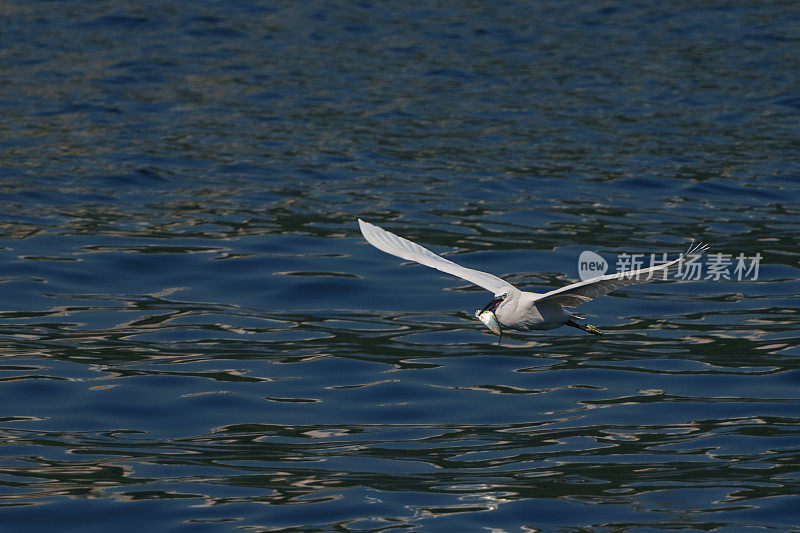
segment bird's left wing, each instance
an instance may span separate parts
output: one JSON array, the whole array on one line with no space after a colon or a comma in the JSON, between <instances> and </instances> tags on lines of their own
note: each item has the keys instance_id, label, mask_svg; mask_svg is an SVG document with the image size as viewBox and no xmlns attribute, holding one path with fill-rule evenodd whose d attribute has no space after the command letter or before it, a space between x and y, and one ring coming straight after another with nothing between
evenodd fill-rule
<instances>
[{"instance_id":1,"label":"bird's left wing","mask_svg":"<svg viewBox=\"0 0 800 533\"><path fill-rule=\"evenodd\" d=\"M512 285L498 277L488 273L467 268L446 259L415 243L362 220L358 219L359 225L362 233L368 242L377 248L385 252L447 273L469 281L492 292L497 296L513 291L519 291Z\"/></svg>"},{"instance_id":2,"label":"bird's left wing","mask_svg":"<svg viewBox=\"0 0 800 533\"><path fill-rule=\"evenodd\" d=\"M662 280L668 275L678 271L686 262L694 260L708 249L707 245L700 243L692 246L678 258L670 262L651 267L600 276L560 288L541 295L536 301L539 302L545 300L569 307L574 307L615 290L630 285L649 282L660 276Z\"/></svg>"}]
</instances>

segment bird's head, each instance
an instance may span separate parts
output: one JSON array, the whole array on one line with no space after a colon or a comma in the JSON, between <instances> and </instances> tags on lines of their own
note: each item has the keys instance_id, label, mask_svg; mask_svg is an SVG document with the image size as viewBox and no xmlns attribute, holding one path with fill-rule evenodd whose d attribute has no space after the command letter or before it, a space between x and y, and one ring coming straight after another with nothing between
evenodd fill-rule
<instances>
[{"instance_id":1,"label":"bird's head","mask_svg":"<svg viewBox=\"0 0 800 533\"><path fill-rule=\"evenodd\" d=\"M494 297L483 309L478 312L478 314L482 313L488 310L494 312L506 301L509 296L507 292L500 295Z\"/></svg>"}]
</instances>

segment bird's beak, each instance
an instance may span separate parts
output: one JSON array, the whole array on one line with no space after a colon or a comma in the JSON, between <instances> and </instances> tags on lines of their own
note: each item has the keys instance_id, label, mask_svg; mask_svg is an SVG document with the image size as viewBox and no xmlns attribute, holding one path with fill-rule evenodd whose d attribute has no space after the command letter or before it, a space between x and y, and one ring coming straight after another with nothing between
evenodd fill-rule
<instances>
[{"instance_id":1,"label":"bird's beak","mask_svg":"<svg viewBox=\"0 0 800 533\"><path fill-rule=\"evenodd\" d=\"M480 312L476 313L476 315L478 315L488 310L494 312L500 304L501 303L503 302L503 298L498 297L491 300Z\"/></svg>"}]
</instances>

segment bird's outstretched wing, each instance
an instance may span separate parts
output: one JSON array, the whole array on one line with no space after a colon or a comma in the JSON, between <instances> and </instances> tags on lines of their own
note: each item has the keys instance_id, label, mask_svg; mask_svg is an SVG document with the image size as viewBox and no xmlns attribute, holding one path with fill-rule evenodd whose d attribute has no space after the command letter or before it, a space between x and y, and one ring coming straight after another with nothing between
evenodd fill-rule
<instances>
[{"instance_id":1,"label":"bird's outstretched wing","mask_svg":"<svg viewBox=\"0 0 800 533\"><path fill-rule=\"evenodd\" d=\"M492 292L498 296L505 293L518 290L512 285L500 278L491 274L461 266L436 254L417 244L358 218L361 231L367 241L377 248L385 252L447 273L469 281Z\"/></svg>"},{"instance_id":2,"label":"bird's outstretched wing","mask_svg":"<svg viewBox=\"0 0 800 533\"><path fill-rule=\"evenodd\" d=\"M651 267L600 276L591 279L566 286L546 293L537 298L537 302L545 300L557 303L567 307L574 307L617 289L630 285L648 282L659 278L663 279L668 275L678 271L686 261L693 260L708 249L707 245L701 243L693 245L683 254L678 258L670 262Z\"/></svg>"}]
</instances>

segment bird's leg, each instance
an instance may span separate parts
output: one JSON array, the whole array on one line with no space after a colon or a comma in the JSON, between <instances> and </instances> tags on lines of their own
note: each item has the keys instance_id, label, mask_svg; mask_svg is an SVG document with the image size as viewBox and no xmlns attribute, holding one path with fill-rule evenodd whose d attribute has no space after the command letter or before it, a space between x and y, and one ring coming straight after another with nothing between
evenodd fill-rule
<instances>
[{"instance_id":1,"label":"bird's leg","mask_svg":"<svg viewBox=\"0 0 800 533\"><path fill-rule=\"evenodd\" d=\"M603 335L604 333L595 326L588 324L581 324L576 322L571 318L564 324L585 331L589 332L596 335Z\"/></svg>"}]
</instances>

